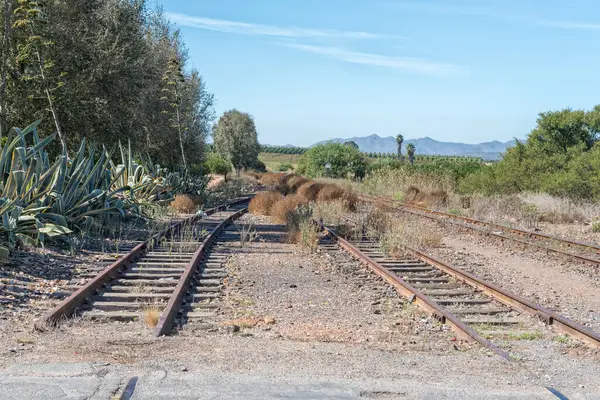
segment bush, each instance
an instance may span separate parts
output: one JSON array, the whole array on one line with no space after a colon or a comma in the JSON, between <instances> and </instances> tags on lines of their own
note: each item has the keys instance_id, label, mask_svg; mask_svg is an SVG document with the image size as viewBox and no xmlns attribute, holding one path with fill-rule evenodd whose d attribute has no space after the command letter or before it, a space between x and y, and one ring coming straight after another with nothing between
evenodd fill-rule
<instances>
[{"instance_id":1,"label":"bush","mask_svg":"<svg viewBox=\"0 0 600 400\"><path fill-rule=\"evenodd\" d=\"M286 175L287 174L281 173L266 173L261 176L260 181L263 185L272 186L278 185L282 184L282 181Z\"/></svg>"},{"instance_id":2,"label":"bush","mask_svg":"<svg viewBox=\"0 0 600 400\"><path fill-rule=\"evenodd\" d=\"M309 180L301 176L297 176L295 175L293 176L287 180L287 185L291 193L296 193L301 186L308 182L309 182Z\"/></svg>"},{"instance_id":3,"label":"bush","mask_svg":"<svg viewBox=\"0 0 600 400\"><path fill-rule=\"evenodd\" d=\"M327 184L320 190L317 199L318 203L334 201L335 200L341 200L345 202L346 206L349 211L355 211L358 201L358 197L353 193L348 191L337 185L331 184Z\"/></svg>"},{"instance_id":4,"label":"bush","mask_svg":"<svg viewBox=\"0 0 600 400\"><path fill-rule=\"evenodd\" d=\"M190 196L186 195L176 195L174 199L171 204L171 207L178 212L188 214L194 213L196 209L196 204Z\"/></svg>"},{"instance_id":5,"label":"bush","mask_svg":"<svg viewBox=\"0 0 600 400\"><path fill-rule=\"evenodd\" d=\"M319 193L321 189L325 186L324 184L312 181L307 181L299 187L296 193L306 199L306 201L311 202L316 201Z\"/></svg>"},{"instance_id":6,"label":"bush","mask_svg":"<svg viewBox=\"0 0 600 400\"><path fill-rule=\"evenodd\" d=\"M270 191L268 192L262 192L257 194L251 201L249 205L249 209L250 213L257 215L270 215L271 210L274 204L278 202L282 198L281 194L275 191Z\"/></svg>"},{"instance_id":7,"label":"bush","mask_svg":"<svg viewBox=\"0 0 600 400\"><path fill-rule=\"evenodd\" d=\"M280 164L277 169L277 170L282 172L286 172L293 169L292 165L288 163L283 163L285 164Z\"/></svg>"},{"instance_id":8,"label":"bush","mask_svg":"<svg viewBox=\"0 0 600 400\"><path fill-rule=\"evenodd\" d=\"M270 215L274 218L277 223L286 224L291 216L291 213L295 211L298 206L307 204L307 202L302 196L296 195L291 195L282 198L274 204L271 210Z\"/></svg>"},{"instance_id":9,"label":"bush","mask_svg":"<svg viewBox=\"0 0 600 400\"><path fill-rule=\"evenodd\" d=\"M328 143L311 148L301 156L298 167L298 173L312 178L317 177L346 178L349 176L356 178L362 178L365 176L367 165L366 159L362 153L354 147L336 143Z\"/></svg>"}]
</instances>

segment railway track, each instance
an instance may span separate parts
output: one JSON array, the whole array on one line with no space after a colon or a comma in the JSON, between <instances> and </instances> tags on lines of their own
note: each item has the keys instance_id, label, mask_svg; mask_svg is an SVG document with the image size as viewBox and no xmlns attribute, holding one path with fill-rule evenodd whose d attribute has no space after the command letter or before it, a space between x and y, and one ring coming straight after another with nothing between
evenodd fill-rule
<instances>
[{"instance_id":1,"label":"railway track","mask_svg":"<svg viewBox=\"0 0 600 400\"><path fill-rule=\"evenodd\" d=\"M380 248L379 243L363 234L360 238L348 240L338 236L333 229L322 226L330 240L323 246L330 249L341 248L362 262L371 270L390 284L402 295L445 324L449 325L456 334L463 339L477 342L503 358L510 360L510 355L498 345L508 336L519 334L528 335L527 329L537 321L531 317L540 318L545 324L553 326L557 330L590 344L600 347L600 335L588 328L554 312L513 294L493 284L488 283L467 271L456 268L415 249L406 248L406 253L401 259L386 256ZM345 218L349 223L356 223L352 219Z\"/></svg>"},{"instance_id":2,"label":"railway track","mask_svg":"<svg viewBox=\"0 0 600 400\"><path fill-rule=\"evenodd\" d=\"M544 252L553 254L595 267L596 272L600 267L600 247L596 245L548 235L538 232L500 225L467 217L437 211L414 205L401 204L396 201L380 197L360 195L360 199L366 202L382 204L391 209L401 212L437 221L448 222L460 228L470 230L483 235L504 241L512 241Z\"/></svg>"},{"instance_id":3,"label":"railway track","mask_svg":"<svg viewBox=\"0 0 600 400\"><path fill-rule=\"evenodd\" d=\"M87 283L72 289L76 290L35 324L38 329L55 324L75 313L91 320L105 321L110 320L129 321L137 319L149 312L161 314L155 329L155 337L170 333L175 322L185 316L185 321L204 316L211 300L216 296L224 273L220 264L223 256L210 253L210 248L226 227L247 211L248 197L207 211L203 216L198 215L178 221L165 230L138 244L110 265L96 272L95 276Z\"/></svg>"}]
</instances>

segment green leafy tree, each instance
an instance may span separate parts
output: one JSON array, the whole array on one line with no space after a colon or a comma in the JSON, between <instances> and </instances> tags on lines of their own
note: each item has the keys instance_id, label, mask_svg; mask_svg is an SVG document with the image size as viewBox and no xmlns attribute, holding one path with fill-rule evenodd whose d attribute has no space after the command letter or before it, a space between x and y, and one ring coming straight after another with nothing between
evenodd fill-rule
<instances>
[{"instance_id":1,"label":"green leafy tree","mask_svg":"<svg viewBox=\"0 0 600 400\"><path fill-rule=\"evenodd\" d=\"M356 178L362 178L366 172L367 164L365 156L356 148L337 143L328 143L311 148L301 156L297 170L301 174L311 177L317 177L322 176L336 178L345 178L350 175Z\"/></svg>"},{"instance_id":2,"label":"green leafy tree","mask_svg":"<svg viewBox=\"0 0 600 400\"><path fill-rule=\"evenodd\" d=\"M358 144L353 141L347 141L343 143L345 144L344 145L352 147L356 149L360 149L359 148Z\"/></svg>"},{"instance_id":3,"label":"green leafy tree","mask_svg":"<svg viewBox=\"0 0 600 400\"><path fill-rule=\"evenodd\" d=\"M253 118L248 114L234 109L224 113L214 127L213 132L213 136L215 148L218 153L232 164L238 175L243 168L251 168L258 163L259 146L255 124Z\"/></svg>"},{"instance_id":4,"label":"green leafy tree","mask_svg":"<svg viewBox=\"0 0 600 400\"><path fill-rule=\"evenodd\" d=\"M210 173L224 176L225 182L227 182L227 176L232 170L231 163L221 157L215 153L208 153L208 155L205 163L205 167Z\"/></svg>"},{"instance_id":5,"label":"green leafy tree","mask_svg":"<svg viewBox=\"0 0 600 400\"><path fill-rule=\"evenodd\" d=\"M414 164L416 147L415 147L413 143L409 143L406 147L406 149L409 161L412 166Z\"/></svg>"},{"instance_id":6,"label":"green leafy tree","mask_svg":"<svg viewBox=\"0 0 600 400\"><path fill-rule=\"evenodd\" d=\"M43 27L47 22L45 18L44 7L45 2L30 0L17 0L18 5L14 10L15 19L13 23L13 27L17 35L17 67L20 73L19 80L24 83L33 83L36 90L28 93L28 98L33 102L40 98L40 91L45 97L61 142L65 140L61 127L55 102L55 92L64 85L64 72L56 73L55 63L50 56L50 47L55 44L51 39L46 37Z\"/></svg>"}]
</instances>

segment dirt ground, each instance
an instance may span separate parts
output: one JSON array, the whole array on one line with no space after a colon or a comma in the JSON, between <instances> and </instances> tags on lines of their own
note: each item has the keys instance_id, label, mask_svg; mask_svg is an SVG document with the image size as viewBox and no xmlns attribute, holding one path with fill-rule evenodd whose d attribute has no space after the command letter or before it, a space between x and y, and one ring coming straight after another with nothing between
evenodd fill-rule
<instances>
[{"instance_id":1,"label":"dirt ground","mask_svg":"<svg viewBox=\"0 0 600 400\"><path fill-rule=\"evenodd\" d=\"M308 254L293 244L288 244L281 226L274 225L264 218L247 215L239 223L256 230L257 237L249 244L229 241L218 246L231 252L231 257L227 263L228 276L222 288L216 315L201 329L185 326L179 334L157 339L152 337L152 329L140 322L122 323L96 323L74 319L53 330L38 333L31 329L36 313L21 312L20 317L0 320L0 369L23 364L61 362L87 362L163 370L196 371L209 370L213 373L241 373L249 376L266 374L274 379L302 378L349 381L409 379L449 386L467 384L490 389L551 386L579 394L600 393L600 363L597 351L572 342L552 340L552 334L535 341L521 340L511 344L512 362L507 362L475 345L457 341L452 332L405 302L389 287L371 275L362 265L341 252L321 250L315 254ZM474 270L489 260L480 259L474 263L464 258ZM455 250L441 249L449 258Z\"/></svg>"}]
</instances>

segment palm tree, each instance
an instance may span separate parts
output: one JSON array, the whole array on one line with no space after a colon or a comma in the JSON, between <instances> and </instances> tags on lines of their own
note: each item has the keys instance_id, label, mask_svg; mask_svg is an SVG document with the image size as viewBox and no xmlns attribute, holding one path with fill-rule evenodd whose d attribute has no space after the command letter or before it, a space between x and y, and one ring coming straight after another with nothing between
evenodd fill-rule
<instances>
[{"instance_id":1,"label":"palm tree","mask_svg":"<svg viewBox=\"0 0 600 400\"><path fill-rule=\"evenodd\" d=\"M402 144L404 139L402 134L398 134L396 137L397 146L397 155L399 159L402 159Z\"/></svg>"},{"instance_id":2,"label":"palm tree","mask_svg":"<svg viewBox=\"0 0 600 400\"><path fill-rule=\"evenodd\" d=\"M410 164L412 165L414 164L414 160L416 148L413 143L409 143L406 147L407 152Z\"/></svg>"}]
</instances>

